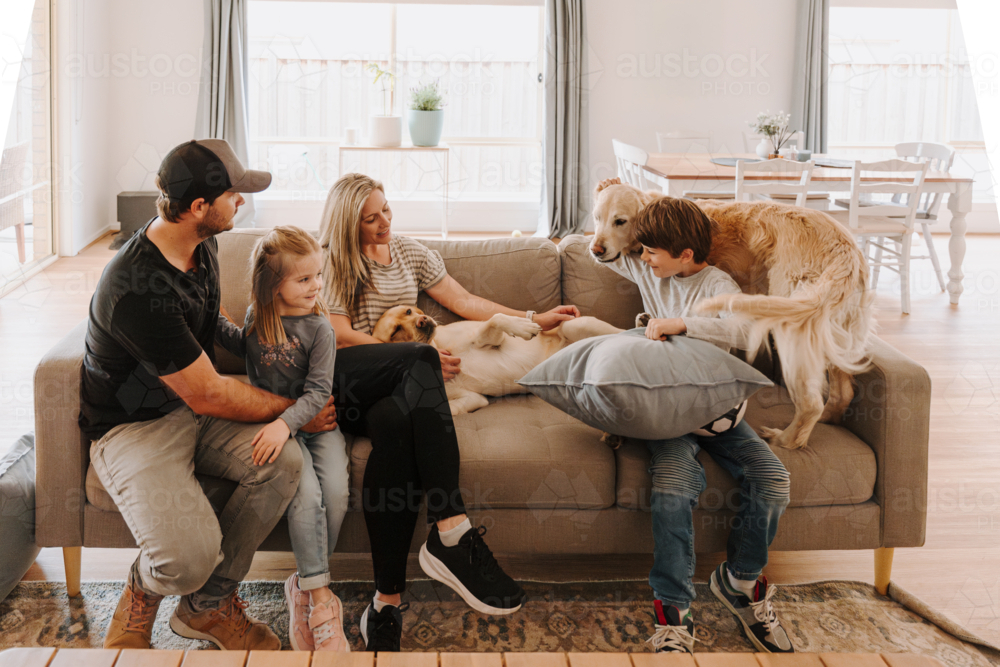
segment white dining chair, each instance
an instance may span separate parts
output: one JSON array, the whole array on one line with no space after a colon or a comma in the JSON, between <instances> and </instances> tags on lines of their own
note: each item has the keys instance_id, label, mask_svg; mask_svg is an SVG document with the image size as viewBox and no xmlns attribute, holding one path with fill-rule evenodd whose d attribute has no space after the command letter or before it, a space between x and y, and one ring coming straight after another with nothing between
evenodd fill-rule
<instances>
[{"instance_id":1,"label":"white dining chair","mask_svg":"<svg viewBox=\"0 0 1000 667\"><path fill-rule=\"evenodd\" d=\"M937 218L943 198L943 193L924 192L920 199L916 215L916 223L920 225L921 236L927 249L928 255L912 255L911 260L930 260L941 291L946 290L946 283L934 245L930 227ZM904 142L895 145L896 156L900 158L911 158L918 162L927 162L930 170L948 172L954 163L955 151L946 145L932 142ZM892 202L905 207L907 203L902 195L897 194L892 197ZM835 204L844 209L850 208L848 199L836 199ZM873 287L877 286L878 272L876 269L873 273ZM872 203L862 198L861 206L868 206ZM876 245L876 259L881 251Z\"/></svg>"},{"instance_id":2,"label":"white dining chair","mask_svg":"<svg viewBox=\"0 0 1000 667\"><path fill-rule=\"evenodd\" d=\"M645 177L645 166L648 162L648 153L641 148L613 139L612 143L618 169L618 175L623 183L645 190L651 189Z\"/></svg>"},{"instance_id":3,"label":"white dining chair","mask_svg":"<svg viewBox=\"0 0 1000 667\"><path fill-rule=\"evenodd\" d=\"M856 160L853 167L848 210L828 211L829 215L843 224L861 243L872 274L871 287L875 287L878 272L882 267L896 272L900 277L901 307L904 314L910 313L910 292L909 279L912 237L918 207L928 166L927 162L918 163L895 159L867 163ZM891 172L890 178L898 178L902 175L913 174L911 182L862 182L863 174L883 175ZM874 195L904 195L906 204L888 202L881 204L874 200ZM873 259L870 254L872 247L877 251Z\"/></svg>"},{"instance_id":4,"label":"white dining chair","mask_svg":"<svg viewBox=\"0 0 1000 667\"><path fill-rule=\"evenodd\" d=\"M930 259L942 292L947 288L934 246L930 226L938 217L938 212L943 199L943 193L926 193L922 196L917 210L916 219L921 228L921 234L928 251L927 255L914 256L910 259ZM955 150L943 144L926 142L905 142L895 145L897 157L904 158L912 158L922 162L927 162L930 170L948 172L954 164ZM894 201L902 202L902 198L894 197Z\"/></svg>"},{"instance_id":5,"label":"white dining chair","mask_svg":"<svg viewBox=\"0 0 1000 667\"><path fill-rule=\"evenodd\" d=\"M805 207L814 166L813 161L801 162L784 159L773 159L759 162L738 161L736 167L735 196L736 201L754 200L757 195L772 199L779 195L790 199L794 195L795 206ZM762 180L746 181L746 175L752 173L769 173L788 174L788 179Z\"/></svg>"},{"instance_id":6,"label":"white dining chair","mask_svg":"<svg viewBox=\"0 0 1000 667\"><path fill-rule=\"evenodd\" d=\"M670 132L656 132L657 145L659 153L696 153L703 154L712 152L712 133L696 132L672 131Z\"/></svg>"}]
</instances>

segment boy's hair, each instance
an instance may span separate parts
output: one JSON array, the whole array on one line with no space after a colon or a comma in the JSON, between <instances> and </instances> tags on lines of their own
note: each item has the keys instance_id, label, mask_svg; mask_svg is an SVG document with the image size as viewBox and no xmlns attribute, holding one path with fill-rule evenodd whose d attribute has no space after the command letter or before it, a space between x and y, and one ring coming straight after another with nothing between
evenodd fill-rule
<instances>
[{"instance_id":1,"label":"boy's hair","mask_svg":"<svg viewBox=\"0 0 1000 667\"><path fill-rule=\"evenodd\" d=\"M647 247L665 250L674 258L679 257L685 249L691 249L693 253L693 262L700 263L706 261L711 249L713 222L693 201L665 196L655 200L641 209L634 221L637 241Z\"/></svg>"},{"instance_id":2,"label":"boy's hair","mask_svg":"<svg viewBox=\"0 0 1000 667\"><path fill-rule=\"evenodd\" d=\"M321 248L315 238L307 232L295 226L280 226L274 228L258 240L253 249L250 264L252 277L251 300L253 311L253 320L246 334L256 331L260 340L269 345L284 344L286 340L285 332L275 305L276 291L297 258L321 252ZM329 310L319 295L313 309L313 314L326 316Z\"/></svg>"}]
</instances>

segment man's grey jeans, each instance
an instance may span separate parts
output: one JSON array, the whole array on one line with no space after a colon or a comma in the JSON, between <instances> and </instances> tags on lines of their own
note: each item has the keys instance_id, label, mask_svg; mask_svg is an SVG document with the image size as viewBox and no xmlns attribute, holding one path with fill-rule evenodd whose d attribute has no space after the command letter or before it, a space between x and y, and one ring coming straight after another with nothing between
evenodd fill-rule
<instances>
[{"instance_id":1,"label":"man's grey jeans","mask_svg":"<svg viewBox=\"0 0 1000 667\"><path fill-rule=\"evenodd\" d=\"M297 490L303 459L296 440L290 439L275 462L258 466L253 465L251 441L263 424L248 424L197 415L186 405L159 419L119 425L91 445L91 460L96 473L121 512L141 551L133 570L143 591L158 595L185 595L197 592L200 601L220 600L233 592L249 570L256 549L279 520ZM238 487L217 516L195 477L195 472L238 482Z\"/></svg>"}]
</instances>

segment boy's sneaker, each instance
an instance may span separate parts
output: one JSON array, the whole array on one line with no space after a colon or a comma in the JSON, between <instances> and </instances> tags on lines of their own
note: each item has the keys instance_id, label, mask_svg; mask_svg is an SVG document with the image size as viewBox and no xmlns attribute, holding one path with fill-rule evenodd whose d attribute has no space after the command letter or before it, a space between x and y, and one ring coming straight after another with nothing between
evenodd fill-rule
<instances>
[{"instance_id":1,"label":"boy's sneaker","mask_svg":"<svg viewBox=\"0 0 1000 667\"><path fill-rule=\"evenodd\" d=\"M392 605L385 605L381 611L375 611L373 603L369 603L362 615L360 622L360 629L367 651L384 652L400 652L402 625L402 612L408 608L408 602L397 607Z\"/></svg>"},{"instance_id":2,"label":"boy's sneaker","mask_svg":"<svg viewBox=\"0 0 1000 667\"><path fill-rule=\"evenodd\" d=\"M727 565L724 561L711 575L710 586L716 597L734 614L741 625L744 634L758 651L772 653L794 653L794 648L774 610L772 600L776 588L768 586L766 577L761 577L755 585L753 599L733 588L728 579Z\"/></svg>"},{"instance_id":3,"label":"boy's sneaker","mask_svg":"<svg viewBox=\"0 0 1000 667\"><path fill-rule=\"evenodd\" d=\"M690 610L681 620L678 608L674 606L664 606L661 600L654 601L655 633L647 642L652 645L656 653L666 652L685 653L692 654L695 640L693 619Z\"/></svg>"},{"instance_id":4,"label":"boy's sneaker","mask_svg":"<svg viewBox=\"0 0 1000 667\"><path fill-rule=\"evenodd\" d=\"M432 578L448 586L458 593L469 606L483 614L502 615L514 613L522 606L525 596L523 589L502 570L482 537L487 529L482 526L468 530L455 547L445 547L441 542L437 526L433 525L430 530L427 540L420 550L419 561L424 572Z\"/></svg>"}]
</instances>

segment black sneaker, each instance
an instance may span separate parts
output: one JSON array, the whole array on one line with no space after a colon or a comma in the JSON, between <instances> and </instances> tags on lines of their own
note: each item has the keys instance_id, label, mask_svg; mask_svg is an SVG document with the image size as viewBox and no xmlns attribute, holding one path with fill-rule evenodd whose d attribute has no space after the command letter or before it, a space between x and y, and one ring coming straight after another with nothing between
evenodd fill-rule
<instances>
[{"instance_id":1,"label":"black sneaker","mask_svg":"<svg viewBox=\"0 0 1000 667\"><path fill-rule=\"evenodd\" d=\"M362 615L360 622L360 629L367 651L386 652L400 652L402 625L402 612L408 609L408 603L404 603L398 607L391 605L385 605L381 611L376 612L372 603L369 603Z\"/></svg>"},{"instance_id":2,"label":"black sneaker","mask_svg":"<svg viewBox=\"0 0 1000 667\"><path fill-rule=\"evenodd\" d=\"M752 600L741 591L734 589L729 582L725 561L711 575L710 586L713 593L739 621L744 634L758 651L772 653L794 653L794 648L774 610L771 599L777 589L768 586L766 577L761 577L755 585Z\"/></svg>"},{"instance_id":3,"label":"black sneaker","mask_svg":"<svg viewBox=\"0 0 1000 667\"><path fill-rule=\"evenodd\" d=\"M664 606L661 600L654 601L655 633L647 642L652 645L656 653L669 652L693 654L693 649L695 640L693 619L689 610L683 619L680 619L678 607L674 606Z\"/></svg>"},{"instance_id":4,"label":"black sneaker","mask_svg":"<svg viewBox=\"0 0 1000 667\"><path fill-rule=\"evenodd\" d=\"M458 545L448 548L442 544L437 527L433 525L419 555L419 562L424 572L432 578L448 586L458 593L469 606L484 614L501 615L510 614L520 609L525 597L523 589L501 569L482 537L488 530L484 527L472 528L463 535Z\"/></svg>"}]
</instances>

